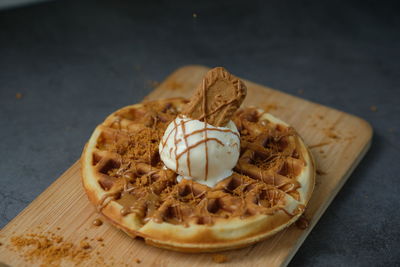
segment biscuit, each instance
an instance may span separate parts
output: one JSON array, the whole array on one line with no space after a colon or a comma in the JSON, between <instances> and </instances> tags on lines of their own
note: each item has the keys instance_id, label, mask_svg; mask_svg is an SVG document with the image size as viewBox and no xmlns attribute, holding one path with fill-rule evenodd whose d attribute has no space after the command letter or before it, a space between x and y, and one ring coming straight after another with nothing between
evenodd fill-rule
<instances>
[{"instance_id":1,"label":"biscuit","mask_svg":"<svg viewBox=\"0 0 400 267\"><path fill-rule=\"evenodd\" d=\"M238 78L229 73L227 70L222 67L217 67L207 72L207 73L197 88L189 103L187 104L182 112L182 114L190 118L206 122L217 127L224 126L229 122L236 111L242 103L247 93L247 89L244 83Z\"/></svg>"}]
</instances>

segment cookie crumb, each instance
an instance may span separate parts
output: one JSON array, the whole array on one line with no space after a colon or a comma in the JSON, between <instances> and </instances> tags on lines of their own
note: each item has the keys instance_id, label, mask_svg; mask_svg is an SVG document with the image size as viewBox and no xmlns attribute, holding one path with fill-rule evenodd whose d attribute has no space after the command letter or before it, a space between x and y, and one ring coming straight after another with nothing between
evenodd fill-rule
<instances>
[{"instance_id":1,"label":"cookie crumb","mask_svg":"<svg viewBox=\"0 0 400 267\"><path fill-rule=\"evenodd\" d=\"M15 99L21 99L23 95L21 94L23 93L18 93L20 92L16 93L15 97L17 98Z\"/></svg>"},{"instance_id":2,"label":"cookie crumb","mask_svg":"<svg viewBox=\"0 0 400 267\"><path fill-rule=\"evenodd\" d=\"M138 265L139 264L141 263L141 260L138 258L136 258L135 261Z\"/></svg>"},{"instance_id":3,"label":"cookie crumb","mask_svg":"<svg viewBox=\"0 0 400 267\"><path fill-rule=\"evenodd\" d=\"M267 112L271 111L272 110L277 110L278 108L278 106L274 103L273 103L263 106L264 111Z\"/></svg>"},{"instance_id":4,"label":"cookie crumb","mask_svg":"<svg viewBox=\"0 0 400 267\"><path fill-rule=\"evenodd\" d=\"M297 91L299 95L302 95L304 92L304 90L302 89L300 89Z\"/></svg>"},{"instance_id":5,"label":"cookie crumb","mask_svg":"<svg viewBox=\"0 0 400 267\"><path fill-rule=\"evenodd\" d=\"M212 256L212 260L216 263L224 263L228 261L228 259L225 255L221 254L215 254Z\"/></svg>"},{"instance_id":6,"label":"cookie crumb","mask_svg":"<svg viewBox=\"0 0 400 267\"><path fill-rule=\"evenodd\" d=\"M195 13L193 13L192 16L195 20L197 18L197 14Z\"/></svg>"},{"instance_id":7,"label":"cookie crumb","mask_svg":"<svg viewBox=\"0 0 400 267\"><path fill-rule=\"evenodd\" d=\"M325 129L324 128L324 132L326 136L332 139L340 139L340 137L335 131L333 126Z\"/></svg>"},{"instance_id":8,"label":"cookie crumb","mask_svg":"<svg viewBox=\"0 0 400 267\"><path fill-rule=\"evenodd\" d=\"M80 242L80 247L84 249L88 249L91 248L90 244L87 242L83 240Z\"/></svg>"},{"instance_id":9,"label":"cookie crumb","mask_svg":"<svg viewBox=\"0 0 400 267\"><path fill-rule=\"evenodd\" d=\"M101 219L96 219L91 223L95 226L101 226L103 223Z\"/></svg>"},{"instance_id":10,"label":"cookie crumb","mask_svg":"<svg viewBox=\"0 0 400 267\"><path fill-rule=\"evenodd\" d=\"M100 242L102 242L104 239L102 237L98 237L96 240Z\"/></svg>"},{"instance_id":11,"label":"cookie crumb","mask_svg":"<svg viewBox=\"0 0 400 267\"><path fill-rule=\"evenodd\" d=\"M377 107L375 105L371 105L373 106L370 106L370 110L373 112L376 112L377 111Z\"/></svg>"},{"instance_id":12,"label":"cookie crumb","mask_svg":"<svg viewBox=\"0 0 400 267\"><path fill-rule=\"evenodd\" d=\"M27 262L34 263L41 261L41 266L58 266L62 260L69 260L75 263L76 265L90 258L90 251L85 250L80 247L75 245L72 243L63 241L63 237L44 234L28 233L28 234L17 236L12 236L10 239L10 243L9 248L14 251L19 253L22 258Z\"/></svg>"},{"instance_id":13,"label":"cookie crumb","mask_svg":"<svg viewBox=\"0 0 400 267\"><path fill-rule=\"evenodd\" d=\"M61 243L63 241L63 237L59 236L54 236L53 238L56 243Z\"/></svg>"},{"instance_id":14,"label":"cookie crumb","mask_svg":"<svg viewBox=\"0 0 400 267\"><path fill-rule=\"evenodd\" d=\"M308 228L309 226L309 222L304 215L305 214L301 215L299 219L297 220L295 224L298 228L303 230Z\"/></svg>"}]
</instances>

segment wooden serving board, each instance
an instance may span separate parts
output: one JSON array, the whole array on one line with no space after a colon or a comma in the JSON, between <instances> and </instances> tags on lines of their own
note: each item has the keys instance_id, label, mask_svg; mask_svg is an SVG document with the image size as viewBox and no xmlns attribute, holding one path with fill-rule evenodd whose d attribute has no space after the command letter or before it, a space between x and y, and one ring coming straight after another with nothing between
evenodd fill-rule
<instances>
[{"instance_id":1,"label":"wooden serving board","mask_svg":"<svg viewBox=\"0 0 400 267\"><path fill-rule=\"evenodd\" d=\"M270 239L246 248L222 253L229 259L229 266L286 266L290 260L359 162L370 146L372 130L369 124L361 119L334 109L304 100L245 80L248 88L248 95L243 105L261 107L292 125L300 134L311 149L316 161L318 171L315 190L304 215L311 224L305 231L294 225L278 233ZM25 261L20 252L12 251L9 246L11 237L22 234L52 232L62 236L65 240L77 244L86 236L91 243L90 257L81 263L84 266L102 265L101 262L116 266L139 265L135 259L140 259L142 266L206 266L218 265L212 259L212 254L188 254L169 251L148 246L142 240L129 238L127 235L106 223L98 227L92 224L93 220L100 217L87 199L81 185L79 161L74 164L46 190L5 227L0 231L0 262L13 266L33 266ZM208 69L201 66L187 66L177 70L171 75L155 90L144 100L182 96L189 97ZM72 261L62 260L62 266L74 265ZM104 246L96 243L98 236L104 239ZM42 264L39 259L35 265ZM99 262L99 256L104 258Z\"/></svg>"}]
</instances>

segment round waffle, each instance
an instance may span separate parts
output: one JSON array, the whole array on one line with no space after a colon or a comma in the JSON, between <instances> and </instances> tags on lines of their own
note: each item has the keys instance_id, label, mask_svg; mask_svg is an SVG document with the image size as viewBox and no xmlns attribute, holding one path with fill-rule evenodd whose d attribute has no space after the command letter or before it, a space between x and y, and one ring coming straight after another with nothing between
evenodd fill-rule
<instances>
[{"instance_id":1,"label":"round waffle","mask_svg":"<svg viewBox=\"0 0 400 267\"><path fill-rule=\"evenodd\" d=\"M310 153L295 130L282 121L259 109L251 108L239 109L232 118L240 133L241 147L240 157L232 175L219 182L215 187L211 188L193 181L183 180L178 183L175 172L165 168L158 152L158 146L167 126L182 110L188 100L176 98L138 104L125 107L113 113L101 124L96 128L85 147L81 158L83 185L90 200L109 221L132 237L141 236L148 244L174 250L190 252L221 251L246 246L264 239L287 227L299 218L308 202L314 187L315 167Z\"/></svg>"}]
</instances>

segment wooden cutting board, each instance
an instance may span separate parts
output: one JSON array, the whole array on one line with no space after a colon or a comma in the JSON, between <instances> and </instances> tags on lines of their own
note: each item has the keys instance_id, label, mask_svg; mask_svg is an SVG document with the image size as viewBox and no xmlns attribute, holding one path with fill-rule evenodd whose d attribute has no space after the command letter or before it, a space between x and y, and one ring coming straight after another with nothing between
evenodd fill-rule
<instances>
[{"instance_id":1,"label":"wooden cutting board","mask_svg":"<svg viewBox=\"0 0 400 267\"><path fill-rule=\"evenodd\" d=\"M248 95L243 105L259 106L294 126L310 147L317 164L318 173L314 193L305 212L305 216L309 222L309 227L303 230L294 225L280 232L270 239L247 248L221 253L229 259L229 266L286 266L306 237L367 151L371 143L372 131L371 126L363 120L352 115L265 87L245 80L248 87ZM0 231L0 262L13 266L33 266L24 260L23 251L13 251L10 245L10 237L30 233L42 233L53 232L63 237L64 242L70 242L78 246L82 239L86 239L90 244L90 257L80 263L84 266L102 265L129 266L206 266L218 265L212 259L212 254L187 254L169 251L148 246L141 239L133 239L106 223L97 227L92 224L93 220L100 217L87 199L81 186L80 175L80 165L77 161L59 178L4 228ZM148 100L181 96L189 97L208 69L201 66L187 66L177 70L171 75L155 90L144 99ZM63 266L74 265L70 260L66 259L61 262ZM42 264L40 259L35 261L36 266ZM99 237L104 238L103 242L96 241ZM141 263L136 263L139 258Z\"/></svg>"}]
</instances>

